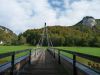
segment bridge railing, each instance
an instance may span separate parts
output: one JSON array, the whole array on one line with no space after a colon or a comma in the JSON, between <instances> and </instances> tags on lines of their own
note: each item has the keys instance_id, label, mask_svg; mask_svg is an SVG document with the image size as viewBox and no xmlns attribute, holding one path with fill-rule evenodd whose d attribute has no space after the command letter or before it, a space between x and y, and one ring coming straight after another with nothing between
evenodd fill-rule
<instances>
[{"instance_id":1,"label":"bridge railing","mask_svg":"<svg viewBox=\"0 0 100 75\"><path fill-rule=\"evenodd\" d=\"M0 75L3 73L4 73L5 70L9 68L10 68L10 75L14 75L14 72L15 66L17 63L18 62L26 59L27 58L28 58L28 62L30 65L31 61L31 53L32 49L28 49L24 50L17 51L5 53L0 54L0 59L2 59L10 56L11 58L11 60L9 64L0 65ZM15 56L18 54L22 53L26 52L27 52L27 55L20 57L19 61L18 59L16 60ZM6 65L8 66L5 66Z\"/></svg>"},{"instance_id":2,"label":"bridge railing","mask_svg":"<svg viewBox=\"0 0 100 75\"><path fill-rule=\"evenodd\" d=\"M76 52L62 49L52 48L48 48L48 50L54 57L55 58L57 54L57 59L59 64L61 64L61 59L63 55L64 57L64 58L68 56L64 56L64 55L60 53L62 52L67 53L72 55L72 59L73 71L73 75L78 75L77 70L77 64L78 60L77 62L76 57L79 57L84 58L91 61L96 62L100 64L100 57L87 54ZM87 66L82 64L83 63L79 63L81 64L86 67L87 67L92 70L94 71L90 73L89 74L90 70L89 72L88 70L88 75L92 75L97 74L95 75L99 75L100 74L100 68L98 65L99 69L99 70L96 70L91 68ZM91 74L91 73L95 73L93 74Z\"/></svg>"}]
</instances>

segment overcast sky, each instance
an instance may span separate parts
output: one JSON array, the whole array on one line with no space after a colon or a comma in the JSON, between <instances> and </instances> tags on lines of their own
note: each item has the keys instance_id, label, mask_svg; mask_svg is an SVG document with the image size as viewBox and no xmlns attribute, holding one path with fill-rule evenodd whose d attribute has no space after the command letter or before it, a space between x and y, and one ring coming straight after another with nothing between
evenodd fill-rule
<instances>
[{"instance_id":1,"label":"overcast sky","mask_svg":"<svg viewBox=\"0 0 100 75\"><path fill-rule=\"evenodd\" d=\"M51 26L52 25L61 25L66 26L73 25L80 21L84 16L92 16L97 19L99 19L100 17L100 0L0 0L0 25L7 27L14 31L14 32L18 34L19 33L24 31L30 28L32 29L33 28L40 28L44 26L44 22L47 22L47 25Z\"/></svg>"}]
</instances>

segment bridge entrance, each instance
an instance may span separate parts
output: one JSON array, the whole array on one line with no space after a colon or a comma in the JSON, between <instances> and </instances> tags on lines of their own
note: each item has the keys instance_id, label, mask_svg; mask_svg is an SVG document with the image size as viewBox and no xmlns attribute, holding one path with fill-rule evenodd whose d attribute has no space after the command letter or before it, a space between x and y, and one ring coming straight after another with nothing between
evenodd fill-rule
<instances>
[{"instance_id":1,"label":"bridge entrance","mask_svg":"<svg viewBox=\"0 0 100 75\"><path fill-rule=\"evenodd\" d=\"M18 75L66 75L67 74L66 71L63 66L59 65L55 59L54 60L53 56L51 56L49 52L46 50L41 49L41 50L38 55L38 56L34 58L33 56L32 58L33 60L36 59L36 62L33 61L30 65L26 66L23 70L20 71ZM50 41L50 36L48 32L48 30L46 26L46 22L43 30L43 32L39 41L38 46L45 46L52 47L53 45L51 39Z\"/></svg>"},{"instance_id":2,"label":"bridge entrance","mask_svg":"<svg viewBox=\"0 0 100 75\"><path fill-rule=\"evenodd\" d=\"M58 64L57 62L50 54L47 50L41 50L39 53L38 57L34 59L37 59L36 62L32 62L32 64L31 65L27 65L24 67L25 68L21 70L18 75L68 75L68 74L64 68L64 67Z\"/></svg>"}]
</instances>

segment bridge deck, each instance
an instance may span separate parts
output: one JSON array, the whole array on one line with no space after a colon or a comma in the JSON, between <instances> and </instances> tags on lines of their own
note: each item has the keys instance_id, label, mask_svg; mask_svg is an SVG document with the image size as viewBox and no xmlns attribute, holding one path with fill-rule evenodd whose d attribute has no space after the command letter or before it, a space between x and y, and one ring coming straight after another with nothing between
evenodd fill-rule
<instances>
[{"instance_id":1,"label":"bridge deck","mask_svg":"<svg viewBox=\"0 0 100 75\"><path fill-rule=\"evenodd\" d=\"M44 50L40 52L40 55L37 62L36 63L32 63L31 65L26 66L23 70L19 72L19 75L66 75L67 74L63 67L56 62L58 61L54 60L54 58L46 51Z\"/></svg>"}]
</instances>

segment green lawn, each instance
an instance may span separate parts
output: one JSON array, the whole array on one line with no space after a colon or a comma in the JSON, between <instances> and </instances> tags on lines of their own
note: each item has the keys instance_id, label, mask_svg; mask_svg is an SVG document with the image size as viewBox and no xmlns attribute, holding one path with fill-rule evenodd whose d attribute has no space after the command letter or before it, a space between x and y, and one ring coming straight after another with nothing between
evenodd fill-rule
<instances>
[{"instance_id":1,"label":"green lawn","mask_svg":"<svg viewBox=\"0 0 100 75\"><path fill-rule=\"evenodd\" d=\"M66 50L74 51L87 54L98 56L100 56L100 48L92 47L55 47L58 48ZM30 48L32 48L32 49L36 47L32 46L0 46L0 54L3 53L15 51L22 50Z\"/></svg>"},{"instance_id":2,"label":"green lawn","mask_svg":"<svg viewBox=\"0 0 100 75\"><path fill-rule=\"evenodd\" d=\"M29 49L29 48L34 49L36 47L32 46L0 46L0 54L14 51L22 50ZM11 61L11 56L9 57L5 57L7 58L0 59L0 64ZM24 53L20 53L16 55L16 58L21 57L19 56L23 56L29 53L25 52L22 52Z\"/></svg>"},{"instance_id":3,"label":"green lawn","mask_svg":"<svg viewBox=\"0 0 100 75\"><path fill-rule=\"evenodd\" d=\"M61 49L73 51L83 53L92 55L96 56L100 56L100 48L92 47L57 47L55 48L60 48Z\"/></svg>"},{"instance_id":4,"label":"green lawn","mask_svg":"<svg viewBox=\"0 0 100 75\"><path fill-rule=\"evenodd\" d=\"M100 57L100 48L92 47L55 47L57 48L67 50L73 51L77 52L91 55L98 56ZM87 66L89 66L88 63L91 63L93 69L97 70L98 72L98 69L94 67L98 67L96 66L97 64L100 65L100 63L88 60L89 59L82 58L77 56L76 59L77 61ZM63 52L61 52L62 54L70 58L72 58L72 54L67 53Z\"/></svg>"},{"instance_id":5,"label":"green lawn","mask_svg":"<svg viewBox=\"0 0 100 75\"><path fill-rule=\"evenodd\" d=\"M100 56L100 48L96 48L96 47L56 47L56 48L64 49L64 50L76 51L76 52L85 53L86 54L94 55L94 56ZM12 52L12 51L24 50L25 49L31 48L34 49L35 47L34 46L0 46L0 54L2 54L2 53ZM5 59L0 59L0 63L4 62L4 61L7 62L8 61L8 58ZM67 56L71 57L73 55L65 54ZM78 58L79 60L83 61L84 59ZM23 54L17 55L17 57L23 55ZM24 53L24 54L26 54ZM10 58L9 58L10 59ZM85 62L85 61L84 62Z\"/></svg>"},{"instance_id":6,"label":"green lawn","mask_svg":"<svg viewBox=\"0 0 100 75\"><path fill-rule=\"evenodd\" d=\"M27 49L31 48L35 48L32 46L25 46L21 45L23 46L0 46L0 54L3 53L15 51Z\"/></svg>"}]
</instances>

